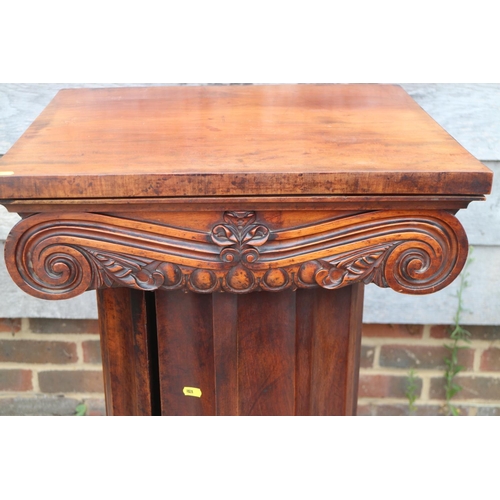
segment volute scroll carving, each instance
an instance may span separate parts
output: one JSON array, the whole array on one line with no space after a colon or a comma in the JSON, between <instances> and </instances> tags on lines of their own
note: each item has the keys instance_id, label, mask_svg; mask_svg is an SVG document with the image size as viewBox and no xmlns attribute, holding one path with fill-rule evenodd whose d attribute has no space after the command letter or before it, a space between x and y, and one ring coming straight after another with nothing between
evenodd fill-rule
<instances>
[{"instance_id":1,"label":"volute scroll carving","mask_svg":"<svg viewBox=\"0 0 500 500\"><path fill-rule=\"evenodd\" d=\"M74 297L87 290L111 287L128 287L143 290L182 290L203 293L223 292L242 293L316 287L333 289L359 282L372 283L404 293L416 294L431 293L445 287L457 276L464 265L467 253L467 240L463 228L454 216L444 211L387 211L381 210L346 215L297 227L272 229L252 211L234 211L221 214L221 220L208 231L200 231L100 214L74 213L61 215L38 214L22 220L13 229L6 242L6 259L12 278L25 291L39 298L58 299Z\"/></svg>"}]
</instances>

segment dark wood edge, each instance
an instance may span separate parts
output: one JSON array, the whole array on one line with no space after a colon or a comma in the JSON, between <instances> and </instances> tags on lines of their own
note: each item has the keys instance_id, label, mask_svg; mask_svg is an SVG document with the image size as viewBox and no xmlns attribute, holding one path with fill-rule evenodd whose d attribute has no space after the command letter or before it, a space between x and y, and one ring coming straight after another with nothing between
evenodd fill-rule
<instances>
[{"instance_id":1,"label":"dark wood edge","mask_svg":"<svg viewBox=\"0 0 500 500\"><path fill-rule=\"evenodd\" d=\"M346 387L345 412L345 416L356 416L357 412L358 389L362 332L362 322L365 284L359 283L352 286L351 310L349 320L349 344L347 356L347 367L346 371L347 375Z\"/></svg>"},{"instance_id":2,"label":"dark wood edge","mask_svg":"<svg viewBox=\"0 0 500 500\"><path fill-rule=\"evenodd\" d=\"M162 211L172 211L245 210L310 210L353 209L360 210L383 209L406 209L410 206L414 209L439 209L448 210L466 208L472 201L483 201L487 198L482 195L414 195L362 196L358 195L348 196L316 196L289 196L209 197L135 198L96 199L36 200L18 200L8 199L0 200L0 204L5 206L9 212L27 214L31 213L67 211L90 212L131 212L146 211L150 212L156 208Z\"/></svg>"}]
</instances>

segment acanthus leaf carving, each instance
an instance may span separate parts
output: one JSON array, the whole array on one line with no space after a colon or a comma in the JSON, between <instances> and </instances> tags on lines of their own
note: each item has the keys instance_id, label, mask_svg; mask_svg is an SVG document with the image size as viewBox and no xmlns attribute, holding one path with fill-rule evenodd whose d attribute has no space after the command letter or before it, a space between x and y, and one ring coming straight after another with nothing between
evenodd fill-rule
<instances>
[{"instance_id":1,"label":"acanthus leaf carving","mask_svg":"<svg viewBox=\"0 0 500 500\"><path fill-rule=\"evenodd\" d=\"M104 287L123 286L149 291L155 290L160 288L171 289L181 288L183 281L183 276L179 267L173 264L145 259L131 258L126 256L98 251L86 248L84 251L94 258L94 262L100 281L96 288Z\"/></svg>"},{"instance_id":2,"label":"acanthus leaf carving","mask_svg":"<svg viewBox=\"0 0 500 500\"><path fill-rule=\"evenodd\" d=\"M362 282L366 284L372 282L380 286L386 286L382 271L385 259L388 257L390 249L396 244L380 246L365 249L361 252L356 252L352 255L343 256L340 260L337 258L330 262L326 261L320 261L322 268L318 270L315 276L316 283L324 288L332 289L347 285L354 282Z\"/></svg>"}]
</instances>

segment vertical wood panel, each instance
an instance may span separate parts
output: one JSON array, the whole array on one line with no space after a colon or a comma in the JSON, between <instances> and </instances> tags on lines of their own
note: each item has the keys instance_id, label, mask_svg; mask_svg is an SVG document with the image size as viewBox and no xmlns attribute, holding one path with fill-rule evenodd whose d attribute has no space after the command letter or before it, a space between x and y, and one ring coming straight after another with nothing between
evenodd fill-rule
<instances>
[{"instance_id":1,"label":"vertical wood panel","mask_svg":"<svg viewBox=\"0 0 500 500\"><path fill-rule=\"evenodd\" d=\"M363 285L354 285L335 290L314 289L297 291L297 358L296 381L296 415L352 415L355 409L359 362L359 352L361 336L361 314Z\"/></svg>"},{"instance_id":2,"label":"vertical wood panel","mask_svg":"<svg viewBox=\"0 0 500 500\"><path fill-rule=\"evenodd\" d=\"M319 289L315 290L316 298L314 305L315 328L314 339L312 345L311 408L311 415L346 415L346 395L353 391L347 386L353 381L348 372L350 348L354 345L358 345L352 339L351 322L352 312L353 294L355 287L350 286L335 290L331 294L326 290Z\"/></svg>"},{"instance_id":3,"label":"vertical wood panel","mask_svg":"<svg viewBox=\"0 0 500 500\"><path fill-rule=\"evenodd\" d=\"M312 345L314 334L314 328L315 322L313 313L315 296L315 290L307 290L304 289L296 291L296 360L295 383L296 388L295 397L295 414L299 416L306 416L310 414L311 402L311 375L312 353Z\"/></svg>"},{"instance_id":4,"label":"vertical wood panel","mask_svg":"<svg viewBox=\"0 0 500 500\"><path fill-rule=\"evenodd\" d=\"M237 321L238 296L233 294L223 294L217 293L212 296L213 304L214 358L215 371L216 397L216 414L221 416L234 415L238 415L238 354Z\"/></svg>"},{"instance_id":5,"label":"vertical wood panel","mask_svg":"<svg viewBox=\"0 0 500 500\"><path fill-rule=\"evenodd\" d=\"M238 336L239 414L244 415L294 415L295 375L295 294L291 290L278 293L261 292L243 295L238 298Z\"/></svg>"},{"instance_id":6,"label":"vertical wood panel","mask_svg":"<svg viewBox=\"0 0 500 500\"><path fill-rule=\"evenodd\" d=\"M154 399L151 389L151 383L154 370L155 360L151 360L151 349L148 338L147 311L145 292L122 288L100 290L97 292L103 366L103 373L105 386L106 410L108 415L151 415L156 413Z\"/></svg>"},{"instance_id":7,"label":"vertical wood panel","mask_svg":"<svg viewBox=\"0 0 500 500\"><path fill-rule=\"evenodd\" d=\"M213 338L212 296L178 291L156 291L156 298L160 383L162 415L215 415L214 353ZM202 393L201 397L186 396L183 392L184 386L200 389Z\"/></svg>"},{"instance_id":8,"label":"vertical wood panel","mask_svg":"<svg viewBox=\"0 0 500 500\"><path fill-rule=\"evenodd\" d=\"M312 313L314 318L314 334L311 349L312 364L311 369L311 401L310 414L315 415L342 415L344 411L344 401L346 394L346 375L347 361L346 356L349 344L349 332L347 327L350 314L351 287L346 287L331 291L320 289L314 289L315 297Z\"/></svg>"}]
</instances>

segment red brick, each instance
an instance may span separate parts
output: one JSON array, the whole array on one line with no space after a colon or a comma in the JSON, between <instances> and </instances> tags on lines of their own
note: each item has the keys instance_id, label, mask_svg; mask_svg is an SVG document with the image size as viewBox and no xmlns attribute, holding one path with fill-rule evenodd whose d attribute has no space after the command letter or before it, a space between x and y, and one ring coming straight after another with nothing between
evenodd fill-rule
<instances>
[{"instance_id":1,"label":"red brick","mask_svg":"<svg viewBox=\"0 0 500 500\"><path fill-rule=\"evenodd\" d=\"M0 332L5 333L5 332L12 333L16 333L20 331L21 327L21 319L1 318L0 319Z\"/></svg>"},{"instance_id":2,"label":"red brick","mask_svg":"<svg viewBox=\"0 0 500 500\"><path fill-rule=\"evenodd\" d=\"M62 333L75 333L98 334L99 332L97 320L79 320L57 319L35 318L29 318L29 324L31 332L36 333L50 334L51 333L57 334Z\"/></svg>"},{"instance_id":3,"label":"red brick","mask_svg":"<svg viewBox=\"0 0 500 500\"><path fill-rule=\"evenodd\" d=\"M364 324L362 328L362 335L365 337L399 338L421 338L423 333L423 326L421 325L384 324Z\"/></svg>"},{"instance_id":4,"label":"red brick","mask_svg":"<svg viewBox=\"0 0 500 500\"><path fill-rule=\"evenodd\" d=\"M38 363L47 363L60 364L75 363L77 360L76 345L70 342L48 341L22 340L0 340L0 362Z\"/></svg>"},{"instance_id":5,"label":"red brick","mask_svg":"<svg viewBox=\"0 0 500 500\"><path fill-rule=\"evenodd\" d=\"M11 392L28 391L33 389L32 384L32 372L29 370L14 369L10 370L6 369L2 369L0 372L0 391L9 391Z\"/></svg>"},{"instance_id":6,"label":"red brick","mask_svg":"<svg viewBox=\"0 0 500 500\"><path fill-rule=\"evenodd\" d=\"M358 395L359 398L382 398L387 397L402 398L406 398L405 394L407 386L408 380L406 376L378 375L368 375L364 374L360 375ZM416 392L418 398L420 395L422 383L421 380L417 377L416 382L417 387Z\"/></svg>"},{"instance_id":7,"label":"red brick","mask_svg":"<svg viewBox=\"0 0 500 500\"><path fill-rule=\"evenodd\" d=\"M438 338L440 339L449 338L450 332L451 332L450 327L450 325L435 325L431 327L430 332L430 336L433 338Z\"/></svg>"},{"instance_id":8,"label":"red brick","mask_svg":"<svg viewBox=\"0 0 500 500\"><path fill-rule=\"evenodd\" d=\"M379 362L381 367L404 368L429 369L445 369L444 358L450 356L450 350L443 346L430 346L420 345L416 346L388 345L383 345L381 349ZM459 364L470 370L473 366L474 350L468 349L459 349L458 356Z\"/></svg>"},{"instance_id":9,"label":"red brick","mask_svg":"<svg viewBox=\"0 0 500 500\"><path fill-rule=\"evenodd\" d=\"M470 331L471 335L471 339L476 340L496 340L500 339L500 325L474 325L470 326L466 326L465 328Z\"/></svg>"},{"instance_id":10,"label":"red brick","mask_svg":"<svg viewBox=\"0 0 500 500\"><path fill-rule=\"evenodd\" d=\"M374 357L375 347L367 346L362 346L361 349L360 363L360 367L365 368L369 368L373 367L373 363Z\"/></svg>"},{"instance_id":11,"label":"red brick","mask_svg":"<svg viewBox=\"0 0 500 500\"><path fill-rule=\"evenodd\" d=\"M42 392L47 393L104 393L102 371L88 371L82 370L80 371L45 371L39 373L39 385Z\"/></svg>"},{"instance_id":12,"label":"red brick","mask_svg":"<svg viewBox=\"0 0 500 500\"><path fill-rule=\"evenodd\" d=\"M452 401L459 400L465 400L470 399L499 401L500 397L500 378L496 378L479 376L456 376L455 382L464 388L453 397ZM440 377L431 379L430 396L431 399L445 399L444 379Z\"/></svg>"},{"instance_id":13,"label":"red brick","mask_svg":"<svg viewBox=\"0 0 500 500\"><path fill-rule=\"evenodd\" d=\"M83 350L84 362L88 363L101 364L102 362L100 346L100 341L83 341L82 344Z\"/></svg>"},{"instance_id":14,"label":"red brick","mask_svg":"<svg viewBox=\"0 0 500 500\"><path fill-rule=\"evenodd\" d=\"M482 353L480 367L481 371L500 371L500 348L495 348L493 347L486 350ZM500 400L500 394L499 397Z\"/></svg>"},{"instance_id":15,"label":"red brick","mask_svg":"<svg viewBox=\"0 0 500 500\"><path fill-rule=\"evenodd\" d=\"M489 325L466 325L462 327L471 332L471 340L496 340L500 339L500 325L493 326ZM451 330L449 325L437 325L432 327L430 333L431 337L436 338L448 338Z\"/></svg>"}]
</instances>

